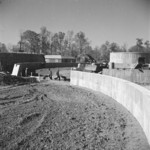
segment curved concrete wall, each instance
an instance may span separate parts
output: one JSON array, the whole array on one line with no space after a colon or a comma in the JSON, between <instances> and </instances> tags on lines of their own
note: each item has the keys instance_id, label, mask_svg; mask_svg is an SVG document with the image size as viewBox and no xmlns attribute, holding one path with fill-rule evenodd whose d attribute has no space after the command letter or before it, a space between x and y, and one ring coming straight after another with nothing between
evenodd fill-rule
<instances>
[{"instance_id":1,"label":"curved concrete wall","mask_svg":"<svg viewBox=\"0 0 150 150\"><path fill-rule=\"evenodd\" d=\"M121 79L105 75L103 75L91 73L76 71L71 70L71 80L70 84L84 87L89 88L93 90L100 91L107 95L111 97L120 103L130 111L133 115L139 122L143 129L145 133L149 143L150 145L150 91L146 89L145 88L131 82Z\"/></svg>"},{"instance_id":2,"label":"curved concrete wall","mask_svg":"<svg viewBox=\"0 0 150 150\"><path fill-rule=\"evenodd\" d=\"M123 79L139 84L150 84L150 70L143 70L143 72L142 72L137 69L124 69L126 70L120 69L103 69L103 75L108 75L114 77L120 78Z\"/></svg>"}]
</instances>

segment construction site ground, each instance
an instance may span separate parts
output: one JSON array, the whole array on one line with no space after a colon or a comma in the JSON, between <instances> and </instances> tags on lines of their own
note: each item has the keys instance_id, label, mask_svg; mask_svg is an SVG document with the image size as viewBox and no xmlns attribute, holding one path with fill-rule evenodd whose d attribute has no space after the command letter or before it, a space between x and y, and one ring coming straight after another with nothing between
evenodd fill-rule
<instances>
[{"instance_id":1,"label":"construction site ground","mask_svg":"<svg viewBox=\"0 0 150 150\"><path fill-rule=\"evenodd\" d=\"M29 84L17 86L7 85L9 86L0 86L0 149L5 150L149 150L148 143L141 127L135 118L121 105L106 95L78 87L70 86L69 82L59 81L46 79L40 83Z\"/></svg>"}]
</instances>

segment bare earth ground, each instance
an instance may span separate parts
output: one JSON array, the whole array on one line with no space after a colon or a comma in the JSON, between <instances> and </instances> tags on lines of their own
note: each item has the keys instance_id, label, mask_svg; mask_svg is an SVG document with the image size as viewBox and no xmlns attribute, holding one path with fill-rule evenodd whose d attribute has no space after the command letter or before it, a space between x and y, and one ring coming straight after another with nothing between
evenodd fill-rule
<instances>
[{"instance_id":1,"label":"bare earth ground","mask_svg":"<svg viewBox=\"0 0 150 150\"><path fill-rule=\"evenodd\" d=\"M5 150L54 150L100 150L147 150L149 149L147 141L143 132L140 126L130 113L119 104L112 99L102 94L103 93L98 94L88 90L70 86L69 82L57 81L46 81L46 83L40 83L29 85L16 86L16 87L9 86L0 88L0 149Z\"/></svg>"}]
</instances>

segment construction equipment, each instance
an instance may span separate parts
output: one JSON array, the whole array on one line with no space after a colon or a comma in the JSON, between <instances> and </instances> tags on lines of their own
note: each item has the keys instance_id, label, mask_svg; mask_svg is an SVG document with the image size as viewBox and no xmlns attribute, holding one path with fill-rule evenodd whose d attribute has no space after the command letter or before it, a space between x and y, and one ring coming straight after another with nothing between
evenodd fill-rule
<instances>
[{"instance_id":1,"label":"construction equipment","mask_svg":"<svg viewBox=\"0 0 150 150\"><path fill-rule=\"evenodd\" d=\"M97 62L91 55L87 54L82 54L78 56L77 59L78 65L77 70L82 71L91 72L98 73L102 73L103 68L108 68L108 63L106 62L101 63L97 63Z\"/></svg>"}]
</instances>

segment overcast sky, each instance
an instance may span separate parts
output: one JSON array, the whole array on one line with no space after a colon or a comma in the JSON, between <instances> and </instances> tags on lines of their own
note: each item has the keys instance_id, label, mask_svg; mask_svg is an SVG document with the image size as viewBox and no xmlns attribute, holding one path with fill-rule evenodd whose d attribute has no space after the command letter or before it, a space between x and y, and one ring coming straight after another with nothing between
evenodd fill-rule
<instances>
[{"instance_id":1,"label":"overcast sky","mask_svg":"<svg viewBox=\"0 0 150 150\"><path fill-rule=\"evenodd\" d=\"M148 35L150 29L150 4L148 5L149 0L1 0L0 9L0 42L16 44L19 40L19 33L29 29L39 33L42 26L46 26L49 31L54 32L60 32L58 31L67 32L68 30L72 30L76 33L80 31L83 31L91 42L92 46L99 46L106 41L115 42L122 46L125 42L129 47L135 44L135 38L142 38L146 40L150 39Z\"/></svg>"}]
</instances>

